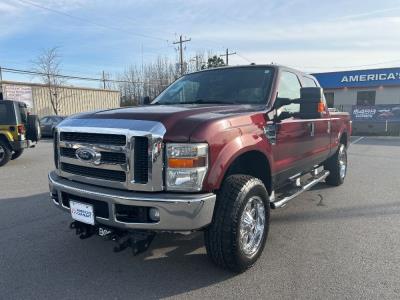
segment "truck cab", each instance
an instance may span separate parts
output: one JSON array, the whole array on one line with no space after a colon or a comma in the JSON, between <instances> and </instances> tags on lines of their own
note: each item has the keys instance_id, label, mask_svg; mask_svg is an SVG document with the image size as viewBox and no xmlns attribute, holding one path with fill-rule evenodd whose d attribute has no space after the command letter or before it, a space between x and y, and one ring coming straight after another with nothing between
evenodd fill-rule
<instances>
[{"instance_id":1,"label":"truck cab","mask_svg":"<svg viewBox=\"0 0 400 300\"><path fill-rule=\"evenodd\" d=\"M135 255L146 249L157 232L163 231L185 233L203 230L208 256L219 266L241 273L251 267L262 253L268 234L270 210L285 206L298 195L321 181L334 186L343 184L347 169L347 150L351 129L349 115L345 113L329 113L322 90L314 77L290 68L274 65L249 66L217 68L184 75L168 87L150 105L85 113L68 118L57 126L54 139L54 152L55 170L48 175L53 204L73 217L71 226L82 239L96 234L117 240L116 252L131 246Z\"/></svg>"}]
</instances>

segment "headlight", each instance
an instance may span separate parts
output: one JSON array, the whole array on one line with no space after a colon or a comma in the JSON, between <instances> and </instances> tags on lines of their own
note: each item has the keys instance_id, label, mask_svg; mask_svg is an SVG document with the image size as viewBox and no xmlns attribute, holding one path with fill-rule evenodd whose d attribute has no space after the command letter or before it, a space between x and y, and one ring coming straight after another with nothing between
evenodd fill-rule
<instances>
[{"instance_id":1,"label":"headlight","mask_svg":"<svg viewBox=\"0 0 400 300\"><path fill-rule=\"evenodd\" d=\"M167 190L186 191L200 191L208 168L208 145L204 143L188 144L181 144L169 143L166 145L167 153L166 186Z\"/></svg>"}]
</instances>

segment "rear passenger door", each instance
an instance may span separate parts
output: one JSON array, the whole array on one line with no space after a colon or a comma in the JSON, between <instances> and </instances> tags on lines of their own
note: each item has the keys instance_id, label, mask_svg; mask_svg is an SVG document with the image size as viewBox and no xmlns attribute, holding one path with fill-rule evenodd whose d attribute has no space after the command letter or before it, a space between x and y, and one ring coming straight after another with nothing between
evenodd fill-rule
<instances>
[{"instance_id":1,"label":"rear passenger door","mask_svg":"<svg viewBox=\"0 0 400 300\"><path fill-rule=\"evenodd\" d=\"M278 185L290 177L312 166L311 159L313 149L314 139L312 135L310 121L294 117L283 120L276 125L276 143L273 148L273 151L277 174L276 179ZM282 71L279 78L278 94L277 98L287 98L292 100L300 98L301 83L297 74L287 71ZM295 113L300 111L300 104L291 103L278 109L278 114L285 112Z\"/></svg>"},{"instance_id":2,"label":"rear passenger door","mask_svg":"<svg viewBox=\"0 0 400 300\"><path fill-rule=\"evenodd\" d=\"M328 110L325 99L322 100L325 102L325 110L322 115L321 119L309 120L312 122L311 125L313 127L314 141L312 152L312 158L314 164L318 164L325 160L329 153L330 152L331 124L330 116ZM302 87L317 87L318 85L314 79L303 74L302 78Z\"/></svg>"}]
</instances>

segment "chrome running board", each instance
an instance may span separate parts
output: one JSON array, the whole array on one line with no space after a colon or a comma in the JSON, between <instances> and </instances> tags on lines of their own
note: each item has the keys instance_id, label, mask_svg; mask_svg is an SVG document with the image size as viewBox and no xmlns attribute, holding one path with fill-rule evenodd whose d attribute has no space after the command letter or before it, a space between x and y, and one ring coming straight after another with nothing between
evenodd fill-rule
<instances>
[{"instance_id":1,"label":"chrome running board","mask_svg":"<svg viewBox=\"0 0 400 300\"><path fill-rule=\"evenodd\" d=\"M320 182L324 180L330 173L329 171L325 170L310 178L303 186L299 186L290 194L280 199L280 197L277 197L275 201L271 202L270 204L273 209L284 207L287 203L302 193L308 190L315 185Z\"/></svg>"}]
</instances>

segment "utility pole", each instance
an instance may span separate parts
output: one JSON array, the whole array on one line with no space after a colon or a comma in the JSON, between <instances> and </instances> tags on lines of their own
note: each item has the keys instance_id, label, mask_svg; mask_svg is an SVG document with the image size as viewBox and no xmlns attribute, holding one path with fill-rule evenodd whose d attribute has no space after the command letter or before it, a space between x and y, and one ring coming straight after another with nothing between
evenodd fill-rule
<instances>
[{"instance_id":1,"label":"utility pole","mask_svg":"<svg viewBox=\"0 0 400 300\"><path fill-rule=\"evenodd\" d=\"M226 53L222 55L220 55L220 57L223 56L225 56L226 63L227 67L229 64L229 60L228 62L229 56L229 55L233 55L237 53L235 52L233 52L229 53L228 47L226 50Z\"/></svg>"},{"instance_id":2,"label":"utility pole","mask_svg":"<svg viewBox=\"0 0 400 300\"><path fill-rule=\"evenodd\" d=\"M102 74L103 87L104 91L106 88L106 84L105 73L103 69Z\"/></svg>"},{"instance_id":3,"label":"utility pole","mask_svg":"<svg viewBox=\"0 0 400 300\"><path fill-rule=\"evenodd\" d=\"M3 87L2 89L3 85L2 70L1 66L0 68L0 100L3 100Z\"/></svg>"},{"instance_id":4,"label":"utility pole","mask_svg":"<svg viewBox=\"0 0 400 300\"><path fill-rule=\"evenodd\" d=\"M200 64L203 62L199 59L201 59L201 56L199 55L197 55L192 59L189 61L195 61L196 67L196 71L199 71L200 69Z\"/></svg>"},{"instance_id":5,"label":"utility pole","mask_svg":"<svg viewBox=\"0 0 400 300\"><path fill-rule=\"evenodd\" d=\"M180 37L179 41L173 42L173 44L179 44L180 56L180 75L182 76L184 73L184 69L183 52L183 43L191 41L191 38L184 40L182 39L182 35L180 35Z\"/></svg>"}]
</instances>

